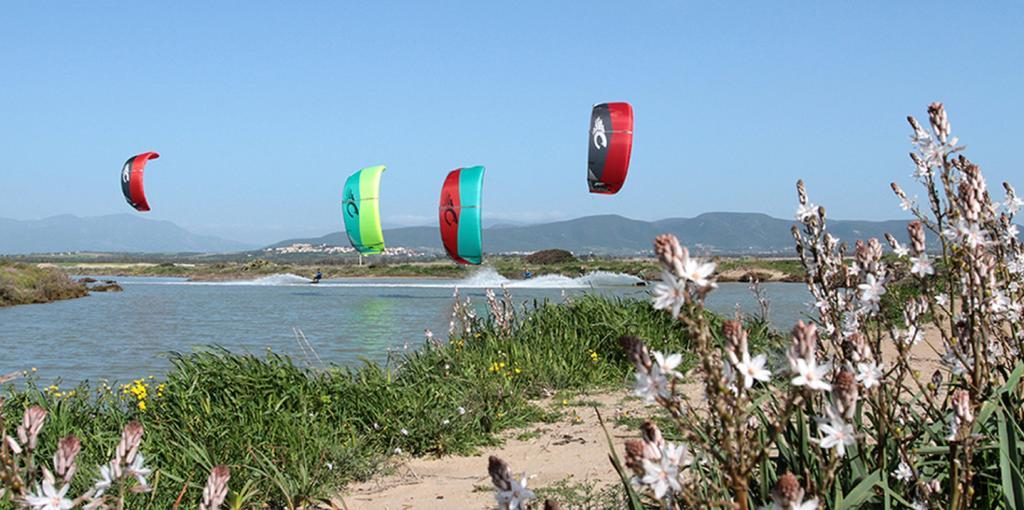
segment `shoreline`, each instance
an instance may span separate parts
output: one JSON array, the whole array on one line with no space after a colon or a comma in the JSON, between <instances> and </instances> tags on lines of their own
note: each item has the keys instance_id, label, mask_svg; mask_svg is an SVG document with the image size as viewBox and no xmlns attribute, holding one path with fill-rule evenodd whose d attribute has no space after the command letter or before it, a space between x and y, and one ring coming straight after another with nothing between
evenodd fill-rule
<instances>
[{"instance_id":1,"label":"shoreline","mask_svg":"<svg viewBox=\"0 0 1024 510\"><path fill-rule=\"evenodd\" d=\"M281 274L291 274L311 280L318 269L322 271L324 280L355 279L417 279L432 280L461 279L471 276L480 268L491 268L501 276L513 281L524 280L524 273L528 270L535 277L554 275L575 278L598 272L618 273L636 277L646 282L653 282L660 279L660 272L654 270L656 262L652 260L615 259L606 261L580 261L568 264L535 265L499 258L488 264L470 267L431 262L384 264L365 266L314 264L281 264L262 261L256 264L190 263L63 263L43 262L33 263L38 267L59 269L70 275L99 275L115 277L167 277L182 278L197 282L242 281ZM778 282L803 283L805 277L787 266L793 261L765 259L725 259L717 261L721 267L716 280L722 283L747 283L755 279L761 283Z\"/></svg>"}]
</instances>

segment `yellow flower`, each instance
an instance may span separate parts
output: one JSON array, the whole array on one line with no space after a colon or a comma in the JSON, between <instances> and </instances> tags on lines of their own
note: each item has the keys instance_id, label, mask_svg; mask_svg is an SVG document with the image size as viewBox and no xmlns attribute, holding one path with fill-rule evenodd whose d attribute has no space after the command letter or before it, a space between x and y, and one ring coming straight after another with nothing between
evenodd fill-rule
<instances>
[{"instance_id":1,"label":"yellow flower","mask_svg":"<svg viewBox=\"0 0 1024 510\"><path fill-rule=\"evenodd\" d=\"M599 360L599 356L597 352L593 350L588 350L590 355L590 357L593 363L597 363Z\"/></svg>"},{"instance_id":2,"label":"yellow flower","mask_svg":"<svg viewBox=\"0 0 1024 510\"><path fill-rule=\"evenodd\" d=\"M146 403L144 400L140 400L138 403L138 409L141 411L145 411L146 409Z\"/></svg>"}]
</instances>

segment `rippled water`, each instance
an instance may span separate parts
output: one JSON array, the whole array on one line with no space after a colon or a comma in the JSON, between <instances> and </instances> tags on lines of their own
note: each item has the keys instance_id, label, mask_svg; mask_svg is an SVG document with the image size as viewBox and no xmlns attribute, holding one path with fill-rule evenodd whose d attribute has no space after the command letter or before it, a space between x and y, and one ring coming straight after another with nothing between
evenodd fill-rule
<instances>
[{"instance_id":1,"label":"rippled water","mask_svg":"<svg viewBox=\"0 0 1024 510\"><path fill-rule=\"evenodd\" d=\"M506 284L516 302L548 299L560 303L565 297L589 292L646 299L648 288L634 286L635 277L600 272L578 278L546 276L523 281L509 281L486 269L464 280L390 279L360 279L326 280L315 286L295 275L276 275L246 282L195 282L166 278L116 278L126 289L120 293L97 293L80 299L44 304L0 308L0 373L36 367L44 382L59 378L66 382L103 379L122 380L161 373L169 367L167 352L188 352L214 343L236 352L260 352L266 350L303 357L292 328L300 328L325 363L356 364L362 359L382 360L389 349L416 348L428 327L442 338L447 332L454 288L483 307L484 290ZM802 284L777 283L764 285L772 301L772 320L786 329L805 312L808 295ZM758 309L746 284L722 284L708 299L709 308L730 315L738 303L746 312Z\"/></svg>"}]
</instances>

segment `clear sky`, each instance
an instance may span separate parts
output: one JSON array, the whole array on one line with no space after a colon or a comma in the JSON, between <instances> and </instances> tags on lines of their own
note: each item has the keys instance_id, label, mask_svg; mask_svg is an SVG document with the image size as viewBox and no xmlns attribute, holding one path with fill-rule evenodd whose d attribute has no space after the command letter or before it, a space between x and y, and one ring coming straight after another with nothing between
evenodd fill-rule
<instances>
[{"instance_id":1,"label":"clear sky","mask_svg":"<svg viewBox=\"0 0 1024 510\"><path fill-rule=\"evenodd\" d=\"M491 221L538 221L608 213L643 219L690 216L710 211L750 211L790 218L795 210L794 180L806 179L814 202L825 204L836 218L883 219L904 217L886 185L894 179L911 186L907 113L923 118L929 101L945 101L955 130L992 182L1013 178L1023 188L1024 4L1017 2L566 2L548 0L505 2L261 2L10 2L0 18L0 217L28 219L67 213L83 216L134 212L123 200L117 178L123 161L136 153L155 149L163 158L150 163L145 177L152 218L170 220L194 230L257 243L342 229L339 191L347 175L364 166L386 164L381 205L385 225L434 224L440 185L447 171L460 166L485 164L484 212ZM636 113L634 154L627 184L616 196L589 195L585 180L589 112L593 102L631 101Z\"/></svg>"}]
</instances>

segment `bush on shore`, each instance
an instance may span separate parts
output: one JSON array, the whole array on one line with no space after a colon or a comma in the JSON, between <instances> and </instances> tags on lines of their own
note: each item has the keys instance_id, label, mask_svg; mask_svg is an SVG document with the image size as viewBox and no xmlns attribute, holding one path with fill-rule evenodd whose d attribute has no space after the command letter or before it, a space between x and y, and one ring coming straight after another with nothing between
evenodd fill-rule
<instances>
[{"instance_id":1,"label":"bush on shore","mask_svg":"<svg viewBox=\"0 0 1024 510\"><path fill-rule=\"evenodd\" d=\"M59 269L20 263L0 262L0 307L22 304L37 303L45 303L58 300L69 299L85 296L88 292L84 284L74 281Z\"/></svg>"}]
</instances>

